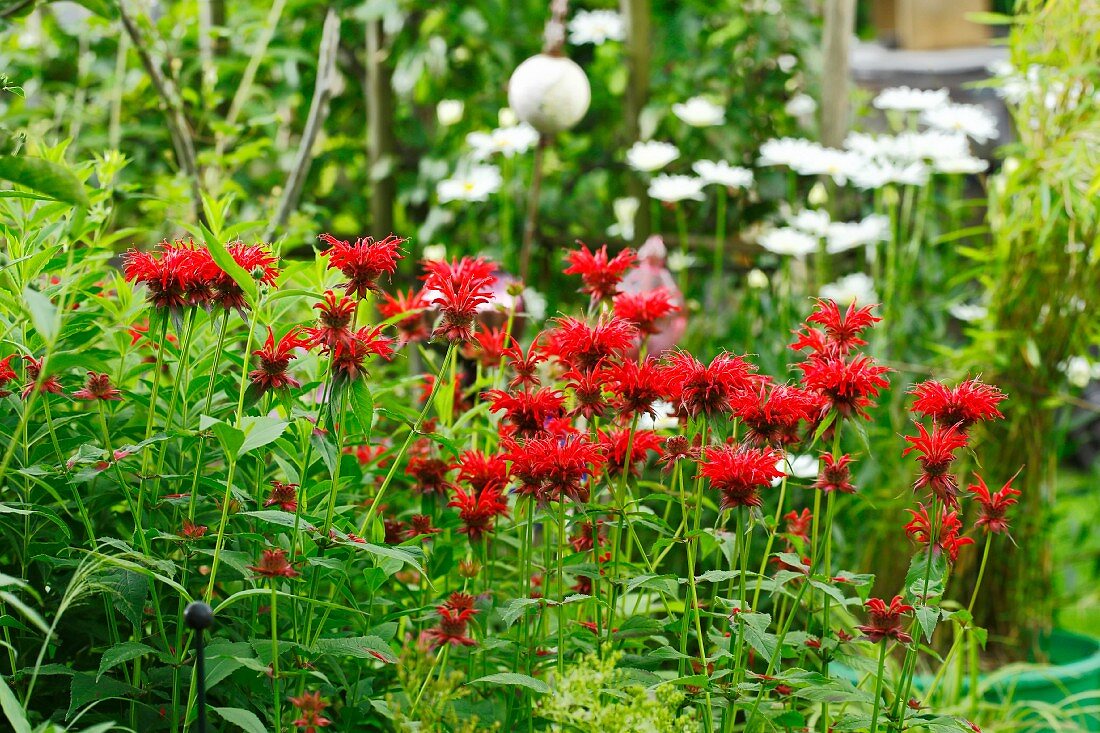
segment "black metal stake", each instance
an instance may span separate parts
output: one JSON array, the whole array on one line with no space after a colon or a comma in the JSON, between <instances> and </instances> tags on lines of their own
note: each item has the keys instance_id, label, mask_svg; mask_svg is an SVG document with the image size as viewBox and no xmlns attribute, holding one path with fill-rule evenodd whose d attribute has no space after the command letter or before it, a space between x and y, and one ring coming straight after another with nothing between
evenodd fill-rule
<instances>
[{"instance_id":1,"label":"black metal stake","mask_svg":"<svg viewBox=\"0 0 1100 733\"><path fill-rule=\"evenodd\" d=\"M197 708L197 733L206 733L206 716L204 631L212 625L214 619L212 607L205 603L198 600L189 604L184 611L184 620L187 626L195 632L194 644L195 658L195 677Z\"/></svg>"}]
</instances>

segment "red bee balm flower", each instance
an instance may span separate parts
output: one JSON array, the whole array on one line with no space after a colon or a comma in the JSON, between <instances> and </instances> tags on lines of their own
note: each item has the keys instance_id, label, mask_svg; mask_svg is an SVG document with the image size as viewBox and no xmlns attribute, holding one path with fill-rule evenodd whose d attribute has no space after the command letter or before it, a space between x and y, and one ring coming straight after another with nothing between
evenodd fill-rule
<instances>
[{"instance_id":1,"label":"red bee balm flower","mask_svg":"<svg viewBox=\"0 0 1100 733\"><path fill-rule=\"evenodd\" d=\"M466 492L461 486L454 486L454 497L447 506L459 508L459 516L464 526L459 530L466 534L472 543L476 543L488 532L492 531L495 519L499 516L507 516L508 510L507 502L502 495L502 486L490 486L479 492Z\"/></svg>"},{"instance_id":2,"label":"red bee balm flower","mask_svg":"<svg viewBox=\"0 0 1100 733\"><path fill-rule=\"evenodd\" d=\"M617 357L633 345L637 334L636 328L629 322L614 316L601 316L594 326L572 317L556 318L557 327L549 332L549 341L546 351L565 365L580 370L589 370L597 366L601 360Z\"/></svg>"},{"instance_id":3,"label":"red bee balm flower","mask_svg":"<svg viewBox=\"0 0 1100 733\"><path fill-rule=\"evenodd\" d=\"M803 373L803 385L808 389L820 393L839 417L849 417L854 414L866 419L870 418L865 408L874 405L873 398L878 397L880 390L889 384L884 375L891 371L888 367L877 366L868 356L859 355L850 361L838 356L825 356L815 355L798 365Z\"/></svg>"},{"instance_id":4,"label":"red bee balm flower","mask_svg":"<svg viewBox=\"0 0 1100 733\"><path fill-rule=\"evenodd\" d=\"M439 617L439 627L426 630L422 633L422 638L427 642L430 650L447 643L453 646L473 646L476 642L471 638L467 636L469 620L478 613L476 609L468 606L457 610L449 605L450 601L435 608Z\"/></svg>"},{"instance_id":5,"label":"red bee balm flower","mask_svg":"<svg viewBox=\"0 0 1100 733\"><path fill-rule=\"evenodd\" d=\"M63 389L56 376L47 376L38 384L44 362L28 355L24 355L26 381L21 392L21 396L25 400L37 389L38 393L62 394Z\"/></svg>"},{"instance_id":6,"label":"red bee balm flower","mask_svg":"<svg viewBox=\"0 0 1100 733\"><path fill-rule=\"evenodd\" d=\"M288 578L294 578L298 575L286 558L286 551L281 549L264 549L262 553L261 560L257 566L246 566L251 570L264 577L271 578L283 577Z\"/></svg>"},{"instance_id":7,"label":"red bee balm flower","mask_svg":"<svg viewBox=\"0 0 1100 733\"><path fill-rule=\"evenodd\" d=\"M948 511L945 507L941 512L941 516L936 543L936 548L947 554L951 562L955 562L962 547L974 543L973 539L960 536L959 532L963 526L956 511ZM933 531L926 507L922 503L918 511L907 509L913 518L905 527L906 534L915 541L926 546L929 544Z\"/></svg>"},{"instance_id":8,"label":"red bee balm flower","mask_svg":"<svg viewBox=\"0 0 1100 733\"><path fill-rule=\"evenodd\" d=\"M947 470L954 459L954 451L967 445L967 436L955 425L944 427L935 424L930 434L921 423L916 423L919 432L919 436L906 436L905 441L912 444L902 452L904 456L915 450L920 454L917 458L922 470L914 484L914 490L928 489L948 506L957 507L958 486L956 477Z\"/></svg>"},{"instance_id":9,"label":"red bee balm flower","mask_svg":"<svg viewBox=\"0 0 1100 733\"><path fill-rule=\"evenodd\" d=\"M614 395L614 403L624 420L643 414L655 417L657 412L653 409L653 403L660 399L662 395L660 370L654 359L647 359L640 363L630 360L624 361L605 370L601 381L606 381L607 389Z\"/></svg>"},{"instance_id":10,"label":"red bee balm flower","mask_svg":"<svg viewBox=\"0 0 1100 733\"><path fill-rule=\"evenodd\" d=\"M463 349L463 356L472 360L476 359L484 368L495 368L500 366L504 355L506 334L504 328L498 328L479 331L473 335L473 340L465 345Z\"/></svg>"},{"instance_id":11,"label":"red bee balm flower","mask_svg":"<svg viewBox=\"0 0 1100 733\"><path fill-rule=\"evenodd\" d=\"M917 397L911 410L932 418L938 423L944 425L959 425L959 429L965 432L971 425L980 420L1003 419L1003 415L998 408L999 403L1006 399L1006 395L994 386L985 384L978 379L970 379L960 383L955 388L950 388L937 381L927 381L913 387L909 392Z\"/></svg>"},{"instance_id":12,"label":"red bee balm flower","mask_svg":"<svg viewBox=\"0 0 1100 733\"><path fill-rule=\"evenodd\" d=\"M467 450L458 458L458 480L467 484L472 487L474 491L480 493L491 487L503 487L507 482L507 466L504 457L500 455L493 455L487 456L478 450Z\"/></svg>"},{"instance_id":13,"label":"red bee balm flower","mask_svg":"<svg viewBox=\"0 0 1100 733\"><path fill-rule=\"evenodd\" d=\"M113 401L121 400L121 391L111 386L109 375L88 371L85 386L71 394L75 399Z\"/></svg>"},{"instance_id":14,"label":"red bee balm flower","mask_svg":"<svg viewBox=\"0 0 1100 733\"><path fill-rule=\"evenodd\" d=\"M329 726L332 722L321 715L327 704L321 697L320 692L316 691L311 693L304 693L300 696L288 698L298 711L299 717L292 722L294 726L305 729L305 733L316 733L316 729Z\"/></svg>"},{"instance_id":15,"label":"red bee balm flower","mask_svg":"<svg viewBox=\"0 0 1100 733\"><path fill-rule=\"evenodd\" d=\"M823 327L828 340L836 344L842 353L846 353L855 347L868 343L860 337L863 331L883 319L872 314L873 305L857 308L854 301L848 307L846 313L842 315L835 301L818 299L814 312L806 320L807 324L814 323Z\"/></svg>"},{"instance_id":16,"label":"red bee balm flower","mask_svg":"<svg viewBox=\"0 0 1100 733\"><path fill-rule=\"evenodd\" d=\"M749 431L749 439L754 442L776 446L785 446L798 442L798 429L801 422L813 420L820 412L822 399L815 393L788 385L770 385L762 379L758 385L735 393L731 401L733 413L744 422Z\"/></svg>"},{"instance_id":17,"label":"red bee balm flower","mask_svg":"<svg viewBox=\"0 0 1100 733\"><path fill-rule=\"evenodd\" d=\"M407 240L391 234L379 242L370 237L359 238L353 243L339 240L329 234L322 234L319 238L332 246L322 254L329 258L329 269L338 269L348 279L344 286L346 295L350 296L354 295L360 299L365 298L368 292L381 293L377 280L384 273L393 274L396 270L398 260L403 258L399 246Z\"/></svg>"},{"instance_id":18,"label":"red bee balm flower","mask_svg":"<svg viewBox=\"0 0 1100 733\"><path fill-rule=\"evenodd\" d=\"M300 487L295 483L287 483L275 480L271 480L270 484L272 488L268 498L262 506L267 507L276 505L285 512L295 512L298 505L297 489Z\"/></svg>"},{"instance_id":19,"label":"red bee balm flower","mask_svg":"<svg viewBox=\"0 0 1100 733\"><path fill-rule=\"evenodd\" d=\"M616 476L621 475L625 467L629 467L631 475L639 475L639 464L644 463L650 452L660 454L663 442L655 432L648 430L635 430L631 440L631 431L626 429L608 431L598 431L599 443L603 448L606 455L609 474ZM627 458L627 445L630 445L629 462Z\"/></svg>"},{"instance_id":20,"label":"red bee balm flower","mask_svg":"<svg viewBox=\"0 0 1100 733\"><path fill-rule=\"evenodd\" d=\"M782 516L786 521L786 530L788 534L801 539L805 542L810 542L810 530L812 522L812 512L808 509L803 509L801 514L793 510Z\"/></svg>"},{"instance_id":21,"label":"red bee balm flower","mask_svg":"<svg viewBox=\"0 0 1100 733\"><path fill-rule=\"evenodd\" d=\"M298 328L294 327L276 343L273 331L269 325L267 338L263 347L252 353L260 359L259 368L250 372L249 377L253 387L264 393L270 390L280 389L289 387L296 388L300 386L299 382L287 374L288 363L296 358L295 349L309 347L310 339L300 333Z\"/></svg>"},{"instance_id":22,"label":"red bee balm flower","mask_svg":"<svg viewBox=\"0 0 1100 733\"><path fill-rule=\"evenodd\" d=\"M913 611L913 607L903 603L902 596L894 596L888 607L883 599L871 598L865 603L865 607L869 614L869 624L856 626L858 630L862 631L871 642L878 642L891 637L904 644L912 643L912 637L901 629L901 618L902 614Z\"/></svg>"},{"instance_id":23,"label":"red bee balm flower","mask_svg":"<svg viewBox=\"0 0 1100 733\"><path fill-rule=\"evenodd\" d=\"M247 245L240 241L229 244L226 248L232 259L256 280L271 287L275 284L279 271L275 264L278 260L263 243ZM243 311L247 304L242 290L235 280L219 267L213 277L211 284L211 301L224 308Z\"/></svg>"},{"instance_id":24,"label":"red bee balm flower","mask_svg":"<svg viewBox=\"0 0 1100 733\"><path fill-rule=\"evenodd\" d=\"M453 466L448 462L432 456L425 451L417 450L421 454L411 456L408 461L405 474L415 479L414 489L417 493L445 495L451 489L451 484L447 477Z\"/></svg>"},{"instance_id":25,"label":"red bee balm flower","mask_svg":"<svg viewBox=\"0 0 1100 733\"><path fill-rule=\"evenodd\" d=\"M213 296L213 288L221 269L214 264L207 250L196 248L193 243L163 241L159 246L159 255L131 249L122 256L125 280L146 285L148 302L155 307L179 312L186 306L206 305Z\"/></svg>"},{"instance_id":26,"label":"red bee balm flower","mask_svg":"<svg viewBox=\"0 0 1100 733\"><path fill-rule=\"evenodd\" d=\"M440 323L433 333L433 337L441 336L450 341L467 341L471 339L473 322L482 306L492 301L492 286L496 281L494 264L481 259L463 258L452 263L437 261L425 263L425 297L430 304L438 307L442 315Z\"/></svg>"},{"instance_id":27,"label":"red bee balm flower","mask_svg":"<svg viewBox=\"0 0 1100 733\"><path fill-rule=\"evenodd\" d=\"M383 293L383 299L378 305L379 314L385 319L389 320L402 316L395 324L398 331L398 341L402 344L423 341L429 337L429 332L422 313L430 306L423 297L422 291L415 292L410 289L402 294L399 290L395 296L388 293Z\"/></svg>"},{"instance_id":28,"label":"red bee balm flower","mask_svg":"<svg viewBox=\"0 0 1100 733\"><path fill-rule=\"evenodd\" d=\"M849 465L853 459L847 453L834 460L832 454L826 453L821 456L822 462L819 474L812 487L828 493L835 491L845 493L855 493L856 489L850 482L851 475Z\"/></svg>"},{"instance_id":29,"label":"red bee balm flower","mask_svg":"<svg viewBox=\"0 0 1100 733\"><path fill-rule=\"evenodd\" d=\"M1018 470L996 493L991 493L984 480L980 475L974 474L978 483L969 485L968 490L980 504L980 514L975 526L982 528L986 533L1008 533L1009 525L1006 515L1008 508L1018 503L1014 497L1021 495L1020 491L1012 487L1012 483L1019 474Z\"/></svg>"},{"instance_id":30,"label":"red bee balm flower","mask_svg":"<svg viewBox=\"0 0 1100 733\"><path fill-rule=\"evenodd\" d=\"M4 386L16 379L17 375L13 368L9 365L14 355L10 355L0 360L0 398L8 396L12 393L4 389Z\"/></svg>"},{"instance_id":31,"label":"red bee balm flower","mask_svg":"<svg viewBox=\"0 0 1100 733\"><path fill-rule=\"evenodd\" d=\"M520 494L534 496L541 505L551 501L563 501L566 496L581 504L588 503L590 488L585 480L597 472L606 459L601 446L590 442L583 436L569 435L561 437L541 437L531 439L522 444L511 443L505 458L512 462L511 474L521 485L515 491Z\"/></svg>"},{"instance_id":32,"label":"red bee balm flower","mask_svg":"<svg viewBox=\"0 0 1100 733\"><path fill-rule=\"evenodd\" d=\"M491 403L490 412L504 412L503 419L507 424L505 432L523 437L531 437L544 432L547 420L561 416L565 398L559 391L548 388L542 388L536 391L526 392L505 392L501 390L487 390L482 396Z\"/></svg>"},{"instance_id":33,"label":"red bee balm flower","mask_svg":"<svg viewBox=\"0 0 1100 733\"><path fill-rule=\"evenodd\" d=\"M349 344L338 348L332 352L332 368L334 376L337 380L353 381L365 374L364 361L368 356L376 355L386 360L392 359L392 339L381 334L383 325L372 327L365 327L355 331Z\"/></svg>"},{"instance_id":34,"label":"red bee balm flower","mask_svg":"<svg viewBox=\"0 0 1100 733\"><path fill-rule=\"evenodd\" d=\"M755 448L730 444L708 447L704 450L699 474L710 481L711 487L721 493L721 509L731 509L742 506L761 506L761 500L758 493L761 488L770 485L772 480L784 476L777 466L783 455L772 448Z\"/></svg>"},{"instance_id":35,"label":"red bee balm flower","mask_svg":"<svg viewBox=\"0 0 1100 733\"><path fill-rule=\"evenodd\" d=\"M672 300L672 295L664 288L658 288L652 291L637 293L623 293L615 296L613 303L613 309L616 316L630 322L644 334L652 335L660 332L658 321L672 313L679 311L679 307Z\"/></svg>"},{"instance_id":36,"label":"red bee balm flower","mask_svg":"<svg viewBox=\"0 0 1100 733\"><path fill-rule=\"evenodd\" d=\"M596 301L605 300L614 296L625 272L636 262L636 256L633 250L625 249L609 260L606 244L596 251L590 251L585 244L578 242L581 248L566 253L566 259L570 263L563 273L569 275L580 275L583 282L582 291L588 294Z\"/></svg>"},{"instance_id":37,"label":"red bee balm flower","mask_svg":"<svg viewBox=\"0 0 1100 733\"><path fill-rule=\"evenodd\" d=\"M338 296L332 290L324 292L323 301L312 306L319 311L318 325L305 329L313 346L320 346L329 351L350 344L354 336L351 329L351 322L357 304L349 298Z\"/></svg>"},{"instance_id":38,"label":"red bee balm flower","mask_svg":"<svg viewBox=\"0 0 1100 733\"><path fill-rule=\"evenodd\" d=\"M751 386L751 375L754 368L741 357L719 354L707 366L686 352L676 351L669 357L669 361L663 368L664 385L671 402L687 411L693 417L703 415L710 417L732 410L731 401L736 393Z\"/></svg>"},{"instance_id":39,"label":"red bee balm flower","mask_svg":"<svg viewBox=\"0 0 1100 733\"><path fill-rule=\"evenodd\" d=\"M538 386L541 382L536 374L537 366L546 359L538 350L534 341L525 353L522 348L513 337L512 345L505 349L503 353L515 375L509 384L509 388Z\"/></svg>"}]
</instances>

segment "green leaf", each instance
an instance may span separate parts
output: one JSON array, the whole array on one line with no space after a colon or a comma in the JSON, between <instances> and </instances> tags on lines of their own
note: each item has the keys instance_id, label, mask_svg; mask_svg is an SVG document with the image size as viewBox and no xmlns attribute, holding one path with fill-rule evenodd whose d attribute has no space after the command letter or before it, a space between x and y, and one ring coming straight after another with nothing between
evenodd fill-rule
<instances>
[{"instance_id":1,"label":"green leaf","mask_svg":"<svg viewBox=\"0 0 1100 733\"><path fill-rule=\"evenodd\" d=\"M0 591L0 600L17 610L29 621L36 627L45 634L49 634L49 627L38 613L27 605L20 599L12 593L5 591Z\"/></svg>"},{"instance_id":2,"label":"green leaf","mask_svg":"<svg viewBox=\"0 0 1100 733\"><path fill-rule=\"evenodd\" d=\"M210 426L217 438L228 458L235 459L239 457L241 449L245 441L245 436L243 432L223 422L219 421Z\"/></svg>"},{"instance_id":3,"label":"green leaf","mask_svg":"<svg viewBox=\"0 0 1100 733\"><path fill-rule=\"evenodd\" d=\"M924 633L926 640L930 642L936 627L940 618L940 608L925 605L916 607L914 614Z\"/></svg>"},{"instance_id":4,"label":"green leaf","mask_svg":"<svg viewBox=\"0 0 1100 733\"><path fill-rule=\"evenodd\" d=\"M95 14L110 20L118 17L117 9L115 3L107 0L76 0L76 2Z\"/></svg>"},{"instance_id":5,"label":"green leaf","mask_svg":"<svg viewBox=\"0 0 1100 733\"><path fill-rule=\"evenodd\" d=\"M740 627L747 643L770 664L776 653L778 646L778 639L774 634L768 633L767 629L771 623L771 618L770 614L751 612L737 613L733 620Z\"/></svg>"},{"instance_id":6,"label":"green leaf","mask_svg":"<svg viewBox=\"0 0 1100 733\"><path fill-rule=\"evenodd\" d=\"M73 675L71 682L71 698L67 716L72 716L76 711L88 703L101 701L112 698L133 697L139 695L141 691L134 687L109 677L98 678L90 673L78 672Z\"/></svg>"},{"instance_id":7,"label":"green leaf","mask_svg":"<svg viewBox=\"0 0 1100 733\"><path fill-rule=\"evenodd\" d=\"M398 659L389 646L383 640L376 636L363 636L359 637L321 639L314 645L314 650L321 654L340 656L348 656L360 659L375 659L390 664L396 664Z\"/></svg>"},{"instance_id":8,"label":"green leaf","mask_svg":"<svg viewBox=\"0 0 1100 733\"><path fill-rule=\"evenodd\" d=\"M286 429L288 421L266 416L243 417L241 422L244 438L239 450L239 455L244 455L251 451L269 444L279 438Z\"/></svg>"},{"instance_id":9,"label":"green leaf","mask_svg":"<svg viewBox=\"0 0 1100 733\"><path fill-rule=\"evenodd\" d=\"M913 557L908 571L905 578L904 587L906 600L924 603L927 599L940 596L944 591L944 583L947 571L947 562L942 551L937 548L931 553L924 549L918 550Z\"/></svg>"},{"instance_id":10,"label":"green leaf","mask_svg":"<svg viewBox=\"0 0 1100 733\"><path fill-rule=\"evenodd\" d=\"M32 729L22 706L2 676L0 676L0 708L3 712L14 733L31 733Z\"/></svg>"},{"instance_id":11,"label":"green leaf","mask_svg":"<svg viewBox=\"0 0 1100 733\"><path fill-rule=\"evenodd\" d=\"M221 239L204 226L200 225L210 254L215 263L233 279L244 293L254 311L257 305L259 297L259 291L256 282L249 273L244 270L231 256Z\"/></svg>"},{"instance_id":12,"label":"green leaf","mask_svg":"<svg viewBox=\"0 0 1100 733\"><path fill-rule=\"evenodd\" d=\"M23 297L32 322L36 330L45 342L52 344L56 337L56 324L57 308L46 295L27 287L23 292Z\"/></svg>"},{"instance_id":13,"label":"green leaf","mask_svg":"<svg viewBox=\"0 0 1100 733\"><path fill-rule=\"evenodd\" d=\"M102 575L102 582L119 600L113 607L123 614L135 628L140 625L144 611L145 602L149 592L149 583L147 578L142 574L125 569L114 569Z\"/></svg>"},{"instance_id":14,"label":"green leaf","mask_svg":"<svg viewBox=\"0 0 1100 733\"><path fill-rule=\"evenodd\" d=\"M359 379L351 384L350 391L351 402L354 415L358 421L363 434L369 437L373 425L374 399L365 379Z\"/></svg>"},{"instance_id":15,"label":"green leaf","mask_svg":"<svg viewBox=\"0 0 1100 733\"><path fill-rule=\"evenodd\" d=\"M103 654L96 678L97 683L106 671L118 665L148 654L157 654L156 650L149 646L140 642L128 641L113 646Z\"/></svg>"},{"instance_id":16,"label":"green leaf","mask_svg":"<svg viewBox=\"0 0 1100 733\"><path fill-rule=\"evenodd\" d=\"M239 516L253 517L262 521L284 527L293 528L296 522L296 515L292 513L280 510L256 510L258 511L240 512ZM299 524L299 528L305 528L311 523L303 519Z\"/></svg>"},{"instance_id":17,"label":"green leaf","mask_svg":"<svg viewBox=\"0 0 1100 733\"><path fill-rule=\"evenodd\" d=\"M267 729L255 713L241 708L234 708L212 707L215 712L227 722L244 730L248 733L267 733Z\"/></svg>"},{"instance_id":18,"label":"green leaf","mask_svg":"<svg viewBox=\"0 0 1100 733\"><path fill-rule=\"evenodd\" d=\"M72 173L63 166L41 158L21 156L0 156L0 178L48 196L58 201L86 208L90 205L82 183Z\"/></svg>"},{"instance_id":19,"label":"green leaf","mask_svg":"<svg viewBox=\"0 0 1100 733\"><path fill-rule=\"evenodd\" d=\"M511 627L524 613L527 608L538 605L540 603L539 599L531 598L516 598L510 600L497 610L498 614L504 623L506 629Z\"/></svg>"},{"instance_id":20,"label":"green leaf","mask_svg":"<svg viewBox=\"0 0 1100 733\"><path fill-rule=\"evenodd\" d=\"M468 684L488 683L497 685L520 686L525 687L533 691L542 694L550 693L550 688L545 682L524 674L514 673L499 673L482 677L472 681Z\"/></svg>"}]
</instances>

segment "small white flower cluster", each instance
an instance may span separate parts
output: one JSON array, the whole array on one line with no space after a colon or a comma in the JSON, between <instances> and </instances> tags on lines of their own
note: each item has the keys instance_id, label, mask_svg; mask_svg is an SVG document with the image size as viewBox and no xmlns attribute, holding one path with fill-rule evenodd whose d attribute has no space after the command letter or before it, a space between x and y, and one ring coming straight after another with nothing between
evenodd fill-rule
<instances>
[{"instance_id":1,"label":"small white flower cluster","mask_svg":"<svg viewBox=\"0 0 1100 733\"><path fill-rule=\"evenodd\" d=\"M922 130L908 130L895 135L850 134L842 149L829 148L809 140L798 138L771 139L761 146L758 163L762 166L786 166L802 176L828 176L839 185L851 184L860 189L877 189L890 184L924 186L932 173L951 174L977 174L987 169L987 162L971 154L969 139L982 144L995 139L998 131L996 118L982 106L950 103L946 90L921 90L899 87L884 90L872 102L878 109L913 113L926 128Z\"/></svg>"},{"instance_id":2,"label":"small white flower cluster","mask_svg":"<svg viewBox=\"0 0 1100 733\"><path fill-rule=\"evenodd\" d=\"M503 180L499 167L482 162L497 154L509 159L527 152L538 143L539 134L530 124L515 121L515 116L510 109L503 109L500 114L501 126L488 132L470 132L465 139L471 150L468 159L460 162L454 175L439 182L435 191L441 204L453 201L482 202L500 190ZM455 100L442 100L437 107L437 115L441 125L447 126L458 123L463 113L462 102Z\"/></svg>"},{"instance_id":3,"label":"small white flower cluster","mask_svg":"<svg viewBox=\"0 0 1100 733\"><path fill-rule=\"evenodd\" d=\"M807 209L787 218L790 226L769 229L758 238L759 245L771 253L801 258L818 251L819 242L824 239L828 254L835 254L874 244L888 239L890 222L886 216L872 214L859 221L851 222L834 222L826 210L813 210Z\"/></svg>"},{"instance_id":4,"label":"small white flower cluster","mask_svg":"<svg viewBox=\"0 0 1100 733\"><path fill-rule=\"evenodd\" d=\"M601 45L608 41L624 41L626 34L625 24L619 13L611 10L594 10L590 11L580 10L575 13L568 24L569 36L569 43L573 45L582 45L586 44Z\"/></svg>"},{"instance_id":5,"label":"small white flower cluster","mask_svg":"<svg viewBox=\"0 0 1100 733\"><path fill-rule=\"evenodd\" d=\"M704 200L703 188L707 185L718 185L730 188L748 188L754 183L753 173L748 169L730 164L726 161L699 160L691 165L697 176L677 174L661 174L652 178L649 184L648 195L657 200L668 203L690 200ZM661 141L641 141L634 143L626 153L626 162L634 170L645 173L655 173L679 158L680 152L673 144Z\"/></svg>"},{"instance_id":6,"label":"small white flower cluster","mask_svg":"<svg viewBox=\"0 0 1100 733\"><path fill-rule=\"evenodd\" d=\"M819 294L821 298L834 300L841 305L848 305L852 303L867 304L873 304L879 302L879 298L874 286L873 278L863 273L857 272L842 277L837 281L822 286Z\"/></svg>"},{"instance_id":7,"label":"small white flower cluster","mask_svg":"<svg viewBox=\"0 0 1100 733\"><path fill-rule=\"evenodd\" d=\"M1100 363L1095 363L1084 356L1074 356L1060 363L1058 367L1066 376L1067 381L1071 386L1082 389L1095 380L1100 380Z\"/></svg>"}]
</instances>

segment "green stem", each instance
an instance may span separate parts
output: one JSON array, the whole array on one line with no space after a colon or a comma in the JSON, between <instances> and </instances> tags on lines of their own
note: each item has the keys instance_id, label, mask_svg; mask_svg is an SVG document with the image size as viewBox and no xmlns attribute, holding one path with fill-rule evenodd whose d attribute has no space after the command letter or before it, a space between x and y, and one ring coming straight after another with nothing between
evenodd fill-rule
<instances>
[{"instance_id":1,"label":"green stem","mask_svg":"<svg viewBox=\"0 0 1100 733\"><path fill-rule=\"evenodd\" d=\"M281 697L279 691L279 658L277 612L277 579L271 578L271 606L270 610L271 624L272 658L272 673L273 707L276 733L281 732Z\"/></svg>"},{"instance_id":2,"label":"green stem","mask_svg":"<svg viewBox=\"0 0 1100 733\"><path fill-rule=\"evenodd\" d=\"M883 679L885 674L885 666L887 646L884 639L879 642L880 647L876 679L876 686L874 700L874 705L870 730L870 733L877 733L878 727L878 720L881 708L882 698Z\"/></svg>"},{"instance_id":3,"label":"green stem","mask_svg":"<svg viewBox=\"0 0 1100 733\"><path fill-rule=\"evenodd\" d=\"M450 362L454 361L457 350L457 342L451 342L439 370L436 375L432 390L422 409L411 428L405 441L395 457L365 517L360 529L360 535L371 539L367 533L370 526L377 515L380 504L388 488L412 442L420 434L420 430L434 404Z\"/></svg>"}]
</instances>

